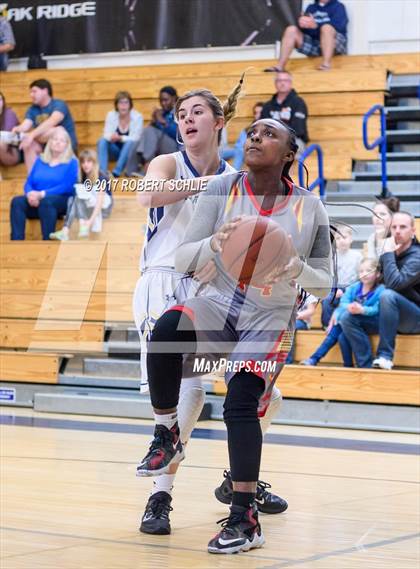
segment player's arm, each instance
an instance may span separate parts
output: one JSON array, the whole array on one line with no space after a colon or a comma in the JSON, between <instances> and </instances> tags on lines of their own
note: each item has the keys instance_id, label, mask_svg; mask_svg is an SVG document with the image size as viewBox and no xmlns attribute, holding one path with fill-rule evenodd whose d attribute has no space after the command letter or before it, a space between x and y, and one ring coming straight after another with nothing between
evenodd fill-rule
<instances>
[{"instance_id":1,"label":"player's arm","mask_svg":"<svg viewBox=\"0 0 420 569\"><path fill-rule=\"evenodd\" d=\"M324 298L330 291L333 281L332 258L330 236L329 219L324 206L319 199L317 206L317 211L314 223L314 231L315 235L310 253L306 261L302 261L302 269L295 279L298 285L311 294L320 298Z\"/></svg>"},{"instance_id":2,"label":"player's arm","mask_svg":"<svg viewBox=\"0 0 420 569\"><path fill-rule=\"evenodd\" d=\"M222 251L224 243L239 222L239 218L235 218L227 222L216 228L217 221L222 210L224 201L223 194L218 192L218 188L222 183L219 176L212 181L207 192L200 195L192 219L187 227L183 242L176 252L175 261L175 269L180 272L185 273L198 272L218 254Z\"/></svg>"},{"instance_id":3,"label":"player's arm","mask_svg":"<svg viewBox=\"0 0 420 569\"><path fill-rule=\"evenodd\" d=\"M142 180L144 189L139 194L139 200L140 204L146 207L157 207L175 203L195 194L206 186L205 180L209 180L209 177L204 177L185 180L177 180L177 186L175 191L174 186L174 180L176 173L176 163L174 157L169 154L158 156L152 160L148 168L146 176ZM154 180L161 182L149 190L146 182Z\"/></svg>"}]
</instances>

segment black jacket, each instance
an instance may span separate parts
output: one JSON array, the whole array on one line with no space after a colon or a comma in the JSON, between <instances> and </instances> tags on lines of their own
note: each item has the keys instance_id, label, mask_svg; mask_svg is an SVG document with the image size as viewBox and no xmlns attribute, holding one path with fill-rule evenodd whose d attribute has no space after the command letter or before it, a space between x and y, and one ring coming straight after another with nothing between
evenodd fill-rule
<instances>
[{"instance_id":1,"label":"black jacket","mask_svg":"<svg viewBox=\"0 0 420 569\"><path fill-rule=\"evenodd\" d=\"M380 262L383 275L383 281L386 287L399 293L420 307L420 246L416 238L410 247L399 256L392 252L384 253L380 258Z\"/></svg>"},{"instance_id":2,"label":"black jacket","mask_svg":"<svg viewBox=\"0 0 420 569\"><path fill-rule=\"evenodd\" d=\"M295 130L297 137L302 139L306 144L309 140L307 129L307 119L308 113L305 101L304 101L293 88L284 101L280 105L277 101L277 94L273 95L272 99L264 104L261 115L261 118L270 118L283 121Z\"/></svg>"}]
</instances>

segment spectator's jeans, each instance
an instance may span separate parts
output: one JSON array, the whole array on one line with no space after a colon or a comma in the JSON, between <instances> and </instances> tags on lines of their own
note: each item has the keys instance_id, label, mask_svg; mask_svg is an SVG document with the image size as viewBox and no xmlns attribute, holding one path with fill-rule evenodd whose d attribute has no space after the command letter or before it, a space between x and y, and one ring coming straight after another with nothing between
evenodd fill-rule
<instances>
[{"instance_id":1,"label":"spectator's jeans","mask_svg":"<svg viewBox=\"0 0 420 569\"><path fill-rule=\"evenodd\" d=\"M291 348L289 353L286 359L286 364L292 364L294 360L295 352L296 335L294 335L294 336ZM295 327L295 331L302 330L307 330L308 326L307 322L303 320L297 319L296 322Z\"/></svg>"},{"instance_id":2,"label":"spectator's jeans","mask_svg":"<svg viewBox=\"0 0 420 569\"><path fill-rule=\"evenodd\" d=\"M56 223L59 216L65 215L67 208L68 195L54 195L47 196L41 200L38 207L32 207L27 200L26 196L17 196L12 199L10 212L11 230L11 240L25 240L25 231L26 219L40 219L43 239L48 241L50 233L55 232L56 228Z\"/></svg>"},{"instance_id":3,"label":"spectator's jeans","mask_svg":"<svg viewBox=\"0 0 420 569\"><path fill-rule=\"evenodd\" d=\"M331 292L326 298L322 300L321 305L322 303L321 322L323 327L326 328L328 327L331 317L335 309L339 304L340 299L338 298L333 299L333 293Z\"/></svg>"},{"instance_id":4,"label":"spectator's jeans","mask_svg":"<svg viewBox=\"0 0 420 569\"><path fill-rule=\"evenodd\" d=\"M340 325L346 338L349 342L357 364L358 368L372 368L372 353L369 335L377 334L379 330L379 316L353 315L347 311L340 319Z\"/></svg>"},{"instance_id":5,"label":"spectator's jeans","mask_svg":"<svg viewBox=\"0 0 420 569\"><path fill-rule=\"evenodd\" d=\"M345 368L346 367L353 367L352 354L351 346L347 339L342 332L341 324L338 324L333 326L321 344L317 349L310 357L310 359L315 360L317 364L334 346L338 341L340 346L340 347Z\"/></svg>"},{"instance_id":6,"label":"spectator's jeans","mask_svg":"<svg viewBox=\"0 0 420 569\"><path fill-rule=\"evenodd\" d=\"M393 359L395 344L395 339L397 332L405 334L416 334L420 333L420 307L397 292L390 289L385 289L382 293L380 299L379 328L380 339L377 352L377 357L383 357L389 360Z\"/></svg>"},{"instance_id":7,"label":"spectator's jeans","mask_svg":"<svg viewBox=\"0 0 420 569\"><path fill-rule=\"evenodd\" d=\"M108 159L117 160L116 166L114 168L112 173L118 176L120 176L126 166L128 158L133 148L137 141L127 141L121 144L109 142L104 138L100 138L97 144L97 148L99 165L99 171L106 172L108 169Z\"/></svg>"}]
</instances>

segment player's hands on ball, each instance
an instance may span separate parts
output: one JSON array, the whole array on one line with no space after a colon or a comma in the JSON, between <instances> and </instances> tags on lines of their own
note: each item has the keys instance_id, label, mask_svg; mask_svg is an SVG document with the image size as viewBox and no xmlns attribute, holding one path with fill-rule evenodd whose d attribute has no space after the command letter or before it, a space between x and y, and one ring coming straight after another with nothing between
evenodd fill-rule
<instances>
[{"instance_id":1,"label":"player's hands on ball","mask_svg":"<svg viewBox=\"0 0 420 569\"><path fill-rule=\"evenodd\" d=\"M300 274L302 270L303 266L303 261L299 257L297 252L293 244L291 235L288 235L290 251L291 251L291 256L289 262L285 265L274 268L271 272L267 274L264 280L264 284L268 286L275 284L281 281L292 281L297 278Z\"/></svg>"},{"instance_id":2,"label":"player's hands on ball","mask_svg":"<svg viewBox=\"0 0 420 569\"><path fill-rule=\"evenodd\" d=\"M210 243L211 249L215 252L220 253L223 251L223 247L226 241L242 220L242 216L233 217L232 220L222 225L218 230L212 237Z\"/></svg>"},{"instance_id":3,"label":"player's hands on ball","mask_svg":"<svg viewBox=\"0 0 420 569\"><path fill-rule=\"evenodd\" d=\"M209 282L214 279L217 274L217 270L215 262L211 260L205 266L195 273L193 278L198 281L202 284L205 284Z\"/></svg>"}]
</instances>

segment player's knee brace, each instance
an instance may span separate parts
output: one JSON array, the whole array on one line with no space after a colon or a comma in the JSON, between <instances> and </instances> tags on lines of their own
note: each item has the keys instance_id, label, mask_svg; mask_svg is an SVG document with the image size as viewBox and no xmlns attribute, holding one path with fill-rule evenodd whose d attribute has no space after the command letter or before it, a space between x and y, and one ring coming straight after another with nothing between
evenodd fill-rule
<instances>
[{"instance_id":1,"label":"player's knee brace","mask_svg":"<svg viewBox=\"0 0 420 569\"><path fill-rule=\"evenodd\" d=\"M256 481L258 478L261 455L262 435L257 412L259 399L264 390L264 383L262 379L250 373L242 372L233 377L228 386L228 391L224 406L224 418L228 433L228 446L231 472L233 481Z\"/></svg>"},{"instance_id":2,"label":"player's knee brace","mask_svg":"<svg viewBox=\"0 0 420 569\"><path fill-rule=\"evenodd\" d=\"M257 412L259 399L264 391L264 383L262 379L252 373L246 372L241 372L236 374L231 380L228 385L227 393L224 405L224 419L226 424L229 422L258 422L258 417Z\"/></svg>"},{"instance_id":3,"label":"player's knee brace","mask_svg":"<svg viewBox=\"0 0 420 569\"><path fill-rule=\"evenodd\" d=\"M189 379L182 379L178 408L178 420L180 431L181 440L184 444L188 441L201 413L204 406L206 394L201 382L198 378L193 378Z\"/></svg>"},{"instance_id":4,"label":"player's knee brace","mask_svg":"<svg viewBox=\"0 0 420 569\"><path fill-rule=\"evenodd\" d=\"M165 313L158 320L152 333L147 352L147 369L152 406L158 409L169 409L177 406L182 375L183 361L183 353L195 353L196 345L196 336L192 321L180 312L172 310Z\"/></svg>"}]
</instances>

